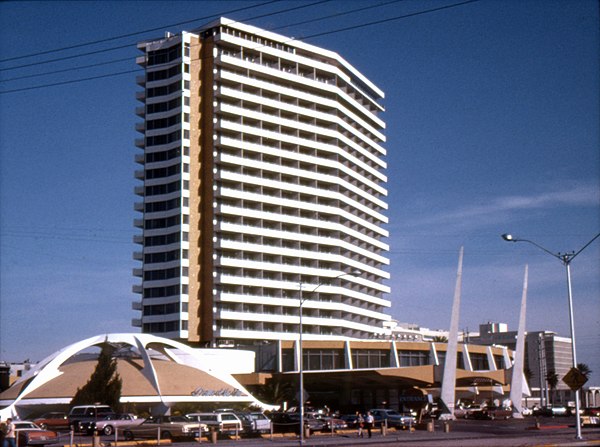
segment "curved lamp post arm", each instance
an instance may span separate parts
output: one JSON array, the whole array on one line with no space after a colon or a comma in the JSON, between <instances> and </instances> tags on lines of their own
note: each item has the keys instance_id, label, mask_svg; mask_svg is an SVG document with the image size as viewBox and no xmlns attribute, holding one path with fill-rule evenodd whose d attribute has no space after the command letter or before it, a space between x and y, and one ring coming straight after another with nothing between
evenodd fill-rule
<instances>
[{"instance_id":1,"label":"curved lamp post arm","mask_svg":"<svg viewBox=\"0 0 600 447\"><path fill-rule=\"evenodd\" d=\"M526 242L533 245L554 257L558 259L566 265L570 263L570 262L590 245L598 238L600 237L600 232L588 242L580 249L576 252L560 254L562 253L557 254L552 252L539 244L531 240L519 238L514 236L510 234L502 234L501 236L505 241L514 242Z\"/></svg>"},{"instance_id":2,"label":"curved lamp post arm","mask_svg":"<svg viewBox=\"0 0 600 447\"><path fill-rule=\"evenodd\" d=\"M529 243L533 245L554 257L562 261L563 261L563 258L559 255L554 253L533 241L526 239L517 238L510 234L502 234L502 238L506 241L513 242L525 242Z\"/></svg>"}]
</instances>

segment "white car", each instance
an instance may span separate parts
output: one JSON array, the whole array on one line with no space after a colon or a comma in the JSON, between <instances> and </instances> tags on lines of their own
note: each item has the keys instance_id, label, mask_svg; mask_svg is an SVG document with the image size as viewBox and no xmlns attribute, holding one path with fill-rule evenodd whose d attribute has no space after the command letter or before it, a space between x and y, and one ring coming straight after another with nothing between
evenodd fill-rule
<instances>
[{"instance_id":1,"label":"white car","mask_svg":"<svg viewBox=\"0 0 600 447\"><path fill-rule=\"evenodd\" d=\"M523 407L521 411L521 414L524 416L529 416L533 414L533 412L530 408L526 407Z\"/></svg>"}]
</instances>

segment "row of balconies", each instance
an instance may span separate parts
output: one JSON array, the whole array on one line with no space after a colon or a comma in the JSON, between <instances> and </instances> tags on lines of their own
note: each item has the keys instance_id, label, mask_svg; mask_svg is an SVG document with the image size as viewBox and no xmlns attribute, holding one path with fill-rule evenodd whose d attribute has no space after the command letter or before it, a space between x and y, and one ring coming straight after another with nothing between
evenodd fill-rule
<instances>
[{"instance_id":1,"label":"row of balconies","mask_svg":"<svg viewBox=\"0 0 600 447\"><path fill-rule=\"evenodd\" d=\"M292 141L285 141L281 139L272 139L258 133L250 134L242 133L228 129L222 129L218 137L217 143L220 150L215 161L220 161L225 154L230 154L253 160L270 162L277 165L294 167L301 163L307 166L313 165L316 172L326 174L335 172L337 176L340 171L351 176L360 176L363 181L364 185L374 189L373 194L386 194L385 189L380 185L387 181L387 177L378 170L382 168L373 164L359 163L353 164L343 160L346 155L337 145L308 146L302 140Z\"/></svg>"},{"instance_id":2,"label":"row of balconies","mask_svg":"<svg viewBox=\"0 0 600 447\"><path fill-rule=\"evenodd\" d=\"M223 156L219 179L225 191L242 191L246 193L269 196L279 196L307 203L318 203L318 197L322 196L338 202L350 202L343 206L351 207L358 218L369 221L386 221L380 213L388 207L385 202L378 198L377 192L360 183L353 185L352 179L347 176L322 175L310 172L303 176L303 170L280 167L277 173L277 165L266 166L265 162L255 168L247 168L241 164L245 160L238 157ZM238 184L237 188L230 188ZM238 159L240 163L234 163Z\"/></svg>"},{"instance_id":3,"label":"row of balconies","mask_svg":"<svg viewBox=\"0 0 600 447\"><path fill-rule=\"evenodd\" d=\"M218 103L216 111L234 117L238 117L239 121L245 120L251 125L253 120L260 123L262 128L292 135L300 128L306 132L313 132L315 141L320 136L327 139L339 139L348 141L371 152L380 153L385 150L377 143L384 138L382 134L372 135L367 129L358 127L356 123L352 126L348 125L345 121L329 114L313 113L311 117L309 110L298 108L295 113L282 111L281 108L277 109L275 104L267 107L244 100L230 101ZM253 95L245 95L257 98L261 97ZM299 113L301 109L305 113Z\"/></svg>"},{"instance_id":4,"label":"row of balconies","mask_svg":"<svg viewBox=\"0 0 600 447\"><path fill-rule=\"evenodd\" d=\"M338 66L329 66L332 71L327 71L314 66L304 64L298 60L285 59L245 48L238 52L232 51L222 47L217 60L225 64L250 68L254 65L254 69L262 73L269 73L277 78L283 78L290 82L296 82L304 87L312 85L318 89L323 88L313 83L319 83L334 87L355 100L359 104L372 113L376 113L382 109L375 98L371 97L333 72L339 69ZM305 59L309 63L310 59ZM276 71L280 73L272 73Z\"/></svg>"},{"instance_id":5,"label":"row of balconies","mask_svg":"<svg viewBox=\"0 0 600 447\"><path fill-rule=\"evenodd\" d=\"M321 142L308 138L308 135L301 135L297 137L264 130L257 126L248 126L226 120L218 120L217 127L225 138L229 138L228 143L235 144L237 139L242 147L246 145L250 146L247 150L255 152L263 152L279 153L282 159L293 159L300 156L290 152L285 152L280 149L281 144L289 144L297 146L310 148L327 156L323 157L315 157L314 163L334 166L334 161L347 174L351 174L361 179L361 183L375 190L380 194L386 191L377 184L386 180L385 176L379 173L380 165L375 169L355 158L350 152L348 146ZM244 135L244 142L239 138ZM368 179L376 179L371 181Z\"/></svg>"},{"instance_id":6,"label":"row of balconies","mask_svg":"<svg viewBox=\"0 0 600 447\"><path fill-rule=\"evenodd\" d=\"M261 214L261 200L270 203L279 199L284 207L279 215L262 215L265 220L281 221L282 225L294 217L304 217L302 213L295 213L288 211L294 207L300 210L307 210L316 209L321 217L313 219L319 222L308 222L324 229L328 228L343 231L350 233L357 231L361 232L361 236L354 235L361 238L365 236L371 238L373 244L385 247L379 240L388 236L388 232L377 224L388 222L386 218L382 216L375 210L369 210L369 214L348 205L341 206L322 200L314 200L315 195L311 196L313 200L307 200L308 196L304 194L295 194L280 190L264 188L260 191L245 189L235 191L225 187L217 190L220 194L217 200L216 213L229 214L226 207L234 207L248 215L253 214L258 218ZM344 227L335 227L331 225L337 222L344 223ZM328 219L328 216L334 216L340 214L339 218Z\"/></svg>"},{"instance_id":7,"label":"row of balconies","mask_svg":"<svg viewBox=\"0 0 600 447\"><path fill-rule=\"evenodd\" d=\"M385 261L381 258L381 252L388 251L372 243L375 241L366 241L345 233L341 233L335 237L327 235L310 234L308 230L298 231L274 230L260 226L237 225L233 224L221 223L216 229L221 239L240 243L240 245L247 244L266 247L279 248L283 247L287 244L301 248L305 245L304 250L319 252L319 246L323 253L331 254L338 251L349 252L348 255L353 254L351 260L368 265L379 265Z\"/></svg>"},{"instance_id":8,"label":"row of balconies","mask_svg":"<svg viewBox=\"0 0 600 447\"><path fill-rule=\"evenodd\" d=\"M300 82L295 85L289 82L294 80L294 76L287 76L288 80L277 76L278 70L264 68L260 73L256 72L249 75L237 73L232 77L231 72L221 73L221 69L215 76L217 80L233 78L240 84L244 85L244 91L249 91L248 87L254 85L257 90L261 89L292 98L304 99L308 102L347 110L350 116L354 115L361 121L370 123L375 128L385 127L376 116L377 112L366 107L354 98L335 86L327 84L323 84L300 77L295 78ZM221 63L222 70L227 70L227 66ZM229 58L228 62L233 63L235 59ZM251 64L246 63L247 67L252 68Z\"/></svg>"},{"instance_id":9,"label":"row of balconies","mask_svg":"<svg viewBox=\"0 0 600 447\"><path fill-rule=\"evenodd\" d=\"M310 290L314 290L315 285L320 284L319 295L335 301L341 300L335 296L342 294L345 297L341 299L345 305L362 307L361 302L367 302L373 303L377 306L389 307L389 301L381 299L382 294L389 293L389 287L380 284L383 275L375 273L365 274L353 279L346 278L335 282L333 274L340 272L305 266L297 267L293 270L284 265L273 265L273 271L266 270L269 266L264 264L248 262L242 266L221 266L221 273L217 280L221 284L220 289L239 292L243 295L277 298L280 293L284 293L283 297L290 293L295 297L301 280Z\"/></svg>"}]
</instances>

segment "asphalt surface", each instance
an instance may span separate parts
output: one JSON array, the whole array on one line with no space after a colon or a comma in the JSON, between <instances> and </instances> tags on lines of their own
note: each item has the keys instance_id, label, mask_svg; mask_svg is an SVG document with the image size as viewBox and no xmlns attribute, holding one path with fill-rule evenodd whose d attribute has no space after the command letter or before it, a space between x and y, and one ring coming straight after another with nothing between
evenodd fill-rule
<instances>
[{"instance_id":1,"label":"asphalt surface","mask_svg":"<svg viewBox=\"0 0 600 447\"><path fill-rule=\"evenodd\" d=\"M540 419L537 427L534 419L495 421L463 420L451 421L446 431L442 422L436 421L434 431L420 430L399 430L389 429L384 435L380 429L372 430L372 437L358 438L355 430L345 430L339 433L319 433L306 438L302 445L297 437L291 434L267 436L260 438L218 439L216 445L227 447L258 447L263 446L284 447L301 445L305 447L385 446L387 447L396 445L407 446L454 447L522 447L581 446L600 446L600 426L582 428L582 440L576 439L576 430L574 426L574 418L550 418ZM158 441L119 442L115 444L114 437L101 437L97 447L156 446ZM178 447L197 447L201 445L215 445L205 437L198 442L173 442L161 440L160 445ZM88 446L93 447L92 438L80 436L74 439L73 445L80 447ZM70 445L68 437L61 439L61 444Z\"/></svg>"}]
</instances>

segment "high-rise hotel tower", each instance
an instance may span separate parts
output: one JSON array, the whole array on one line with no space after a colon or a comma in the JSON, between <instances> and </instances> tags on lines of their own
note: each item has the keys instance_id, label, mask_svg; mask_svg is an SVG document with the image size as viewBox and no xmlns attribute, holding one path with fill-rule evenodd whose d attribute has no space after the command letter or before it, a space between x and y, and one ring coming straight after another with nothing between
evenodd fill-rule
<instances>
[{"instance_id":1,"label":"high-rise hotel tower","mask_svg":"<svg viewBox=\"0 0 600 447\"><path fill-rule=\"evenodd\" d=\"M136 79L139 86L137 115L143 119L135 128L139 131L136 178L142 183L134 189L139 199L134 208L142 214L134 223L142 232L134 238L140 247L133 255L142 265L133 272L142 282L133 286L140 298L132 306L142 314L132 322L141 331L205 346L298 338L300 323L305 339L340 339L371 338L390 317L384 313L389 306L387 239L385 156L381 100L384 94L338 54L251 26L222 18L198 30L139 43L137 62L146 72Z\"/></svg>"}]
</instances>

